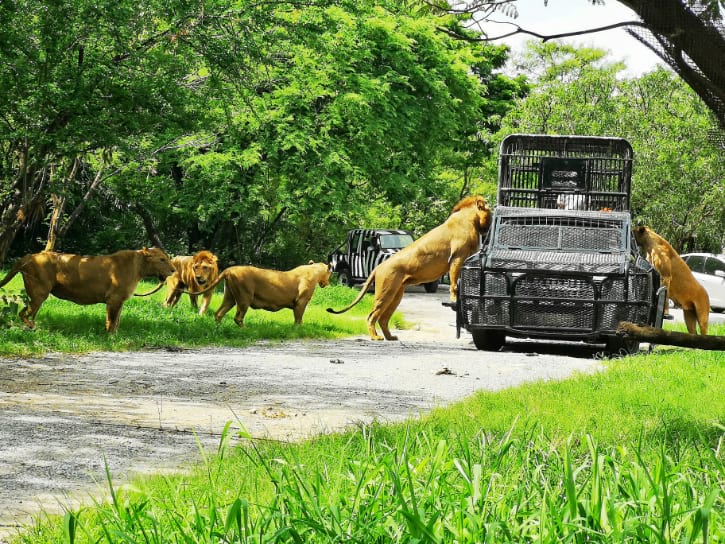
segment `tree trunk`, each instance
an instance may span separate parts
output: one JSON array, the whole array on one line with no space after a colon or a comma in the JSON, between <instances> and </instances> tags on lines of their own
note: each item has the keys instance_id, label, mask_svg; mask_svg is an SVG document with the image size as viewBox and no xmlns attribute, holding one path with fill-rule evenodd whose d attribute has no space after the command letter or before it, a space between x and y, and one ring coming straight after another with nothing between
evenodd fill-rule
<instances>
[{"instance_id":1,"label":"tree trunk","mask_svg":"<svg viewBox=\"0 0 725 544\"><path fill-rule=\"evenodd\" d=\"M144 207L137 203L131 206L132 210L140 216L143 222L150 240L154 246L164 250L164 246L158 231L155 226L155 224L151 215Z\"/></svg>"},{"instance_id":2,"label":"tree trunk","mask_svg":"<svg viewBox=\"0 0 725 544\"><path fill-rule=\"evenodd\" d=\"M58 236L60 217L61 217L65 202L65 198L53 193L51 197L53 209L51 216L46 245L44 251L48 252L51 251L55 251Z\"/></svg>"},{"instance_id":3,"label":"tree trunk","mask_svg":"<svg viewBox=\"0 0 725 544\"><path fill-rule=\"evenodd\" d=\"M628 322L620 322L616 332L625 338L657 344L670 345L689 348L693 348L706 350L725 351L725 337L720 336L696 335L664 330L646 326L641 326Z\"/></svg>"}]
</instances>

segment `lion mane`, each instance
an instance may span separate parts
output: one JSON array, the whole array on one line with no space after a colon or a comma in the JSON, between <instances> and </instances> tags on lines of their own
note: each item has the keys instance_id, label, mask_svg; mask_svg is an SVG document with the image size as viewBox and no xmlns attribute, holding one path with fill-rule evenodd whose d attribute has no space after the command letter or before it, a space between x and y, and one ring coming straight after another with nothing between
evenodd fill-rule
<instances>
[{"instance_id":1,"label":"lion mane","mask_svg":"<svg viewBox=\"0 0 725 544\"><path fill-rule=\"evenodd\" d=\"M174 307L179 301L183 292L200 291L206 286L216 281L219 276L218 259L211 251L203 250L192 256L176 256L171 261L175 269L174 274L167 278L167 293L164 305L168 308ZM202 303L200 308L197 301L198 295L189 293L191 305L194 309L198 309L198 313L202 315L208 310L213 294L213 290L202 295Z\"/></svg>"}]
</instances>

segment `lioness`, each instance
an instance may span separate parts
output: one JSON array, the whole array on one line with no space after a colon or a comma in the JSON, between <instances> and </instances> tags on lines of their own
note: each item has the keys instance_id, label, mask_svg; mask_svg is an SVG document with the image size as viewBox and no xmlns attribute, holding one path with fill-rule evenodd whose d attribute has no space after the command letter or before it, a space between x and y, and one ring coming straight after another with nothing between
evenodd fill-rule
<instances>
[{"instance_id":1,"label":"lioness","mask_svg":"<svg viewBox=\"0 0 725 544\"><path fill-rule=\"evenodd\" d=\"M317 285L325 288L329 283L331 268L330 264L310 262L306 265L302 265L288 271L282 271L263 269L251 266L233 266L225 269L215 281L201 292L191 293L197 295L212 291L220 281L225 281L224 296L222 304L215 314L215 319L218 323L229 310L236 305L237 309L234 320L241 328L248 308L276 311L285 308L293 309L295 325L301 325L303 315Z\"/></svg>"},{"instance_id":2,"label":"lioness","mask_svg":"<svg viewBox=\"0 0 725 544\"><path fill-rule=\"evenodd\" d=\"M162 250L155 248L137 250L122 250L110 255L90 256L45 252L27 255L18 260L0 284L3 288L19 271L23 276L23 280L29 301L28 305L20 311L19 316L28 327L35 328L34 318L49 294L83 305L105 303L107 308L106 330L110 333L115 333L119 325L121 309L125 301L131 297L139 281L144 277L155 276L162 280L175 272L170 260Z\"/></svg>"},{"instance_id":3,"label":"lioness","mask_svg":"<svg viewBox=\"0 0 725 544\"><path fill-rule=\"evenodd\" d=\"M383 340L377 333L376 323L379 323L385 338L389 340L398 340L390 333L389 325L390 318L399 304L407 286L427 283L438 279L448 270L450 277L450 298L454 303L457 299L457 282L461 268L465 260L479 248L479 235L489 227L491 219L491 210L482 196L471 196L461 200L453 209L451 214L445 222L427 233L376 267L363 285L357 298L349 305L341 310L327 309L328 312L338 314L347 311L360 301L372 283L375 282L375 297L372 310L366 319L371 340Z\"/></svg>"},{"instance_id":4,"label":"lioness","mask_svg":"<svg viewBox=\"0 0 725 544\"><path fill-rule=\"evenodd\" d=\"M667 290L668 298L672 300L682 308L687 329L690 334L697 334L696 324L699 324L700 334L707 335L710 304L708 294L695 278L685 262L666 240L646 226L639 226L634 229L634 234L637 242L645 252L647 259L659 274Z\"/></svg>"},{"instance_id":5,"label":"lioness","mask_svg":"<svg viewBox=\"0 0 725 544\"><path fill-rule=\"evenodd\" d=\"M174 307L180 299L185 289L189 292L195 292L200 290L210 283L215 281L219 277L218 258L208 250L203 250L192 256L176 256L170 260L175 269L174 273L166 279L167 293L164 306L170 308ZM214 291L208 291L202 297L202 303L200 308L197 301L198 295L189 294L192 306L202 315L207 311Z\"/></svg>"}]
</instances>

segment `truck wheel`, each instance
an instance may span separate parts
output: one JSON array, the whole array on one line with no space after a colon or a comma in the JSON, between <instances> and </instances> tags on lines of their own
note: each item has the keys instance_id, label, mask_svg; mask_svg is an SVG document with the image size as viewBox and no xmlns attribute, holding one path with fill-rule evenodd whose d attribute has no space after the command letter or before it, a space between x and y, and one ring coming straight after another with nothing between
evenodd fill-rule
<instances>
[{"instance_id":1,"label":"truck wheel","mask_svg":"<svg viewBox=\"0 0 725 544\"><path fill-rule=\"evenodd\" d=\"M608 337L606 343L606 352L611 356L618 356L616 355L624 356L638 353L640 347L639 342L631 339L627 339L619 337Z\"/></svg>"},{"instance_id":2,"label":"truck wheel","mask_svg":"<svg viewBox=\"0 0 725 544\"><path fill-rule=\"evenodd\" d=\"M338 274L340 284L349 287L353 286L352 276L350 270L347 268L343 268L345 269L340 270Z\"/></svg>"},{"instance_id":3,"label":"truck wheel","mask_svg":"<svg viewBox=\"0 0 725 544\"><path fill-rule=\"evenodd\" d=\"M505 334L499 331L481 330L474 330L471 332L474 344L478 350L491 351L498 351L505 343Z\"/></svg>"},{"instance_id":4,"label":"truck wheel","mask_svg":"<svg viewBox=\"0 0 725 544\"><path fill-rule=\"evenodd\" d=\"M437 292L439 282L440 281L436 280L435 281L423 284L424 289L426 293L433 293Z\"/></svg>"}]
</instances>

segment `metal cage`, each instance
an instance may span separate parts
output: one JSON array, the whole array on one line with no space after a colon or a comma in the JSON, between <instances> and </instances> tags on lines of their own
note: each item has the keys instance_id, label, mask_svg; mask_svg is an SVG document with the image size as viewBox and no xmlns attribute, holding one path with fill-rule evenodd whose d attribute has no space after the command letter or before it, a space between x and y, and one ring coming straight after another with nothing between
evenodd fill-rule
<instances>
[{"instance_id":1,"label":"metal cage","mask_svg":"<svg viewBox=\"0 0 725 544\"><path fill-rule=\"evenodd\" d=\"M620 211L629 211L630 186L633 150L625 139L582 136L556 136L515 134L504 138L500 149L498 191L498 205L533 208L595 210L606 209Z\"/></svg>"}]
</instances>

